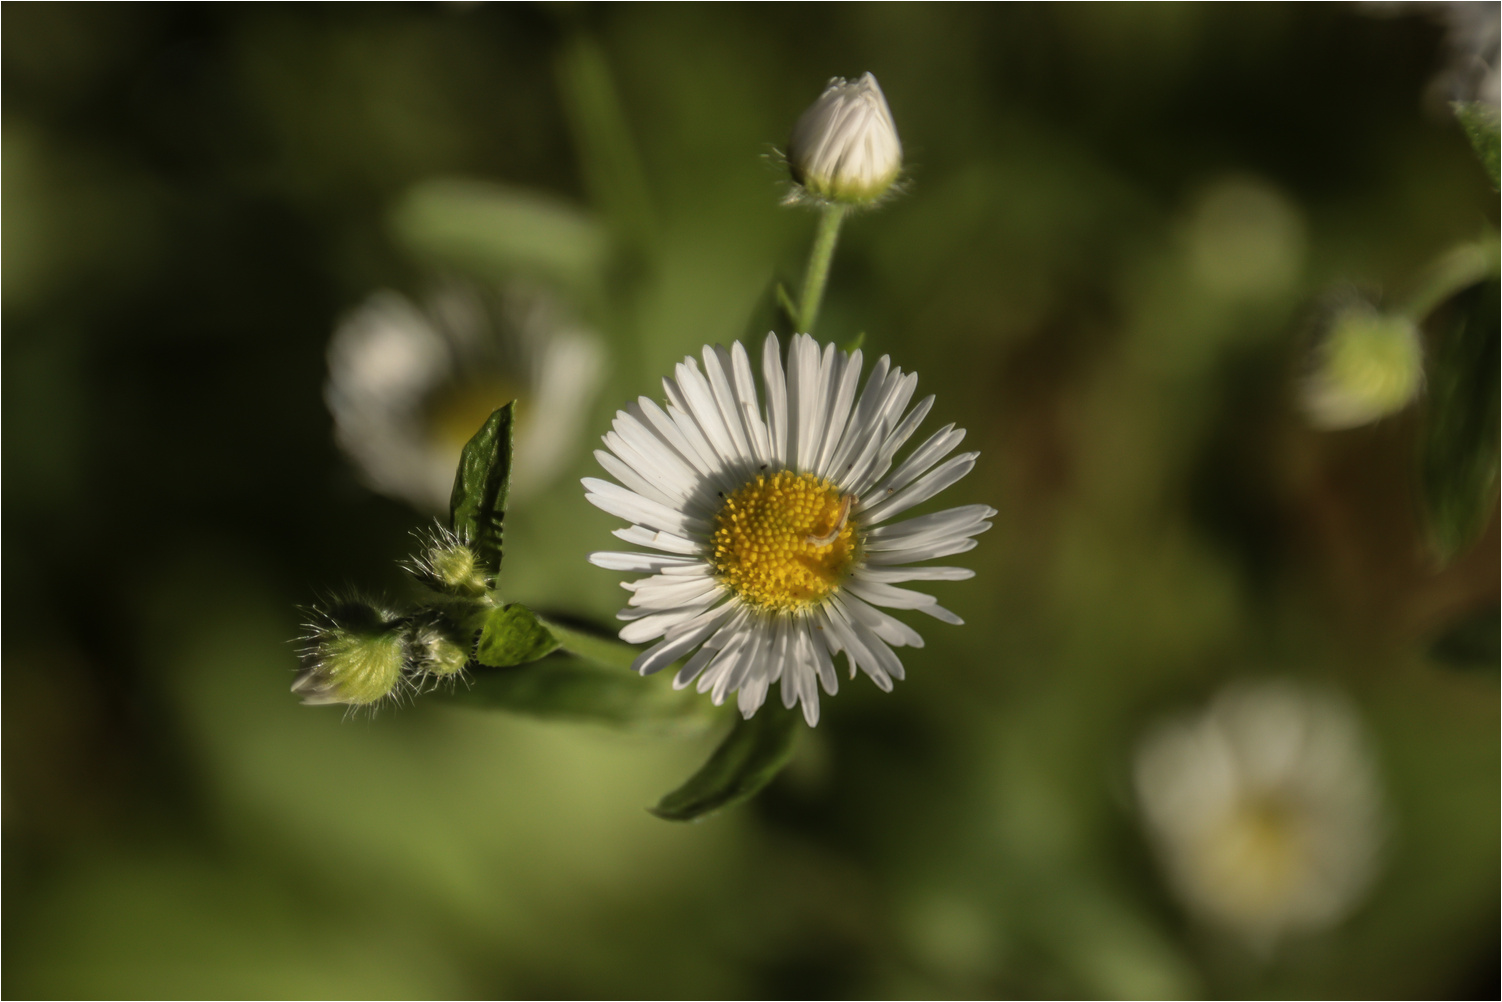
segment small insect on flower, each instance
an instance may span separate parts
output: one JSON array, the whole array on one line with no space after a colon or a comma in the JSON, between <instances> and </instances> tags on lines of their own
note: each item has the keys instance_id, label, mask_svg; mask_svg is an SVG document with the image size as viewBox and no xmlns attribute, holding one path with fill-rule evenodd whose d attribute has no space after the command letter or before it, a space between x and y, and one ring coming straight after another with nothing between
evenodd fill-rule
<instances>
[{"instance_id":1,"label":"small insect on flower","mask_svg":"<svg viewBox=\"0 0 1502 1002\"><path fill-rule=\"evenodd\" d=\"M881 198L892 186L902 171L902 149L890 109L875 77L868 73L852 83L838 77L831 80L818 100L804 112L795 125L788 144L787 158L792 177L803 193L817 200L856 204L871 203Z\"/></svg>"},{"instance_id":2,"label":"small insect on flower","mask_svg":"<svg viewBox=\"0 0 1502 1002\"><path fill-rule=\"evenodd\" d=\"M1256 948L1267 951L1286 935L1313 932L1333 925L1358 902L1374 876L1383 830L1380 792L1372 759L1352 709L1335 696L1280 681L1234 685L1219 694L1204 713L1157 726L1140 745L1135 758L1136 790L1144 821L1172 886L1189 909Z\"/></svg>"},{"instance_id":3,"label":"small insect on flower","mask_svg":"<svg viewBox=\"0 0 1502 1002\"><path fill-rule=\"evenodd\" d=\"M635 660L634 669L650 675L698 648L674 679L679 689L694 682L718 704L734 691L742 715L751 717L778 681L786 708L800 702L808 725L818 724L820 684L832 696L839 686L832 657L843 652L852 678L859 669L887 692L905 671L892 647L924 645L916 630L876 607L918 610L949 624L963 622L929 595L895 586L902 581L958 581L974 576L967 568L906 566L971 550L996 510L976 503L892 524L891 518L947 489L973 469L978 452L945 458L964 438L964 431L947 424L894 467L894 459L934 404L932 395L908 410L918 379L880 358L857 396L863 357L797 334L789 345L785 371L778 338L769 334L761 357L767 408L762 412L747 352L741 344L703 348L704 371L691 356L676 367L676 379L664 379L666 408L644 396L618 415L597 459L621 484L590 478L583 480L591 503L634 524L614 535L656 553L599 552L589 558L600 568L651 575L622 585L631 593L620 637L631 644L663 638Z\"/></svg>"}]
</instances>

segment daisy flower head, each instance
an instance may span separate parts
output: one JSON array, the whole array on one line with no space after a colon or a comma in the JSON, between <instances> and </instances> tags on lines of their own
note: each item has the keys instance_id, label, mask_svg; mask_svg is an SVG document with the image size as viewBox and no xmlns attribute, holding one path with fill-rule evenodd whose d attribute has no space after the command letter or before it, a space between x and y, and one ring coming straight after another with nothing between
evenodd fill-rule
<instances>
[{"instance_id":1,"label":"daisy flower head","mask_svg":"<svg viewBox=\"0 0 1502 1002\"><path fill-rule=\"evenodd\" d=\"M1267 949L1289 934L1314 932L1334 925L1360 901L1376 873L1384 830L1382 798L1374 761L1354 710L1336 695L1277 680L1234 685L1220 692L1204 712L1159 724L1139 744L1134 765L1137 798L1148 833L1174 891L1191 911L1258 948Z\"/></svg>"},{"instance_id":2,"label":"daisy flower head","mask_svg":"<svg viewBox=\"0 0 1502 1002\"><path fill-rule=\"evenodd\" d=\"M704 347L702 368L688 356L664 382L666 407L644 396L618 414L596 458L618 482L585 478L588 501L633 524L614 535L655 552L594 552L590 562L607 569L650 575L622 585L633 595L619 617L628 622L619 635L630 644L658 641L635 660L634 670L649 675L692 653L675 678L678 689L694 683L719 705L732 692L744 717L752 716L779 681L784 707L799 704L810 727L818 723L820 686L832 696L839 686L833 658L843 653L852 678L861 670L884 692L905 674L894 647L924 645L916 630L878 607L918 610L952 625L963 622L929 595L898 586L901 582L964 580L974 575L966 568L907 565L969 551L997 511L984 505L963 506L895 523L890 520L955 483L973 469L978 452L946 457L961 443L965 431L947 424L897 463L895 457L933 406L933 395L910 407L918 379L880 357L860 390L862 354L820 345L806 334L792 337L785 363L775 333L764 342L761 363L766 406L762 408L747 351L742 345Z\"/></svg>"},{"instance_id":3,"label":"daisy flower head","mask_svg":"<svg viewBox=\"0 0 1502 1002\"><path fill-rule=\"evenodd\" d=\"M569 319L563 304L541 288L516 283L491 296L467 284L451 281L420 305L391 290L378 292L343 318L329 344L325 398L334 421L336 440L370 488L425 511L447 512L456 466L465 443L495 408L515 398L521 405L511 491L513 499L535 495L563 470L580 435L603 370L603 351L596 336Z\"/></svg>"}]
</instances>

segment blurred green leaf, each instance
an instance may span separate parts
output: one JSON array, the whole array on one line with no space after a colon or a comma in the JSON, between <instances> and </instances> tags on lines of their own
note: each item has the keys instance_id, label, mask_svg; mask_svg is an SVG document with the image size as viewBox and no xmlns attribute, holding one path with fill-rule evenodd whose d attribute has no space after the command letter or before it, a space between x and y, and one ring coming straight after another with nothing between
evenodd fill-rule
<instances>
[{"instance_id":1,"label":"blurred green leaf","mask_svg":"<svg viewBox=\"0 0 1502 1002\"><path fill-rule=\"evenodd\" d=\"M852 353L862 348L866 335L864 331L860 331L852 338L841 345L841 350L848 353Z\"/></svg>"},{"instance_id":2,"label":"blurred green leaf","mask_svg":"<svg viewBox=\"0 0 1502 1002\"><path fill-rule=\"evenodd\" d=\"M1498 109L1483 102L1455 102L1452 106L1462 128L1480 160L1494 190L1499 189L1499 114Z\"/></svg>"},{"instance_id":3,"label":"blurred green leaf","mask_svg":"<svg viewBox=\"0 0 1502 1002\"><path fill-rule=\"evenodd\" d=\"M539 619L558 640L562 648L578 656L608 667L630 670L639 652L636 648L612 636L597 635L593 632L560 623L550 618Z\"/></svg>"},{"instance_id":4,"label":"blurred green leaf","mask_svg":"<svg viewBox=\"0 0 1502 1002\"><path fill-rule=\"evenodd\" d=\"M491 574L499 571L503 553L504 518L508 499L515 405L512 401L493 412L482 427L464 447L450 500L450 528L475 551L478 560Z\"/></svg>"},{"instance_id":5,"label":"blurred green leaf","mask_svg":"<svg viewBox=\"0 0 1502 1002\"><path fill-rule=\"evenodd\" d=\"M1463 621L1440 636L1430 647L1430 654L1435 660L1454 667L1479 669L1486 668L1496 669L1502 661L1502 609L1494 608L1479 613Z\"/></svg>"},{"instance_id":6,"label":"blurred green leaf","mask_svg":"<svg viewBox=\"0 0 1502 1002\"><path fill-rule=\"evenodd\" d=\"M1499 286L1496 280L1477 284L1453 300L1453 322L1438 346L1429 375L1429 399L1422 446L1423 488L1432 543L1440 559L1447 562L1473 542L1485 526L1496 501L1498 472L1499 368Z\"/></svg>"},{"instance_id":7,"label":"blurred green leaf","mask_svg":"<svg viewBox=\"0 0 1502 1002\"><path fill-rule=\"evenodd\" d=\"M524 605L512 604L491 610L487 615L476 648L475 658L482 664L494 668L505 668L537 661L560 647L559 639Z\"/></svg>"},{"instance_id":8,"label":"blurred green leaf","mask_svg":"<svg viewBox=\"0 0 1502 1002\"><path fill-rule=\"evenodd\" d=\"M446 695L449 700L472 706L505 710L540 717L585 720L627 727L699 723L704 725L711 719L702 697L691 690L683 691L617 668L607 668L560 651L529 665L501 669L472 671L467 682Z\"/></svg>"},{"instance_id":9,"label":"blurred green leaf","mask_svg":"<svg viewBox=\"0 0 1502 1002\"><path fill-rule=\"evenodd\" d=\"M651 812L666 820L691 821L747 799L767 785L790 760L802 721L801 714L769 701L754 717L740 720L703 766L679 788L663 797Z\"/></svg>"},{"instance_id":10,"label":"blurred green leaf","mask_svg":"<svg viewBox=\"0 0 1502 1002\"><path fill-rule=\"evenodd\" d=\"M609 250L606 233L593 218L580 209L546 194L477 181L445 179L424 182L411 188L392 214L391 223L398 239L418 255L485 276L506 277L521 272L553 280L580 290L597 286Z\"/></svg>"}]
</instances>

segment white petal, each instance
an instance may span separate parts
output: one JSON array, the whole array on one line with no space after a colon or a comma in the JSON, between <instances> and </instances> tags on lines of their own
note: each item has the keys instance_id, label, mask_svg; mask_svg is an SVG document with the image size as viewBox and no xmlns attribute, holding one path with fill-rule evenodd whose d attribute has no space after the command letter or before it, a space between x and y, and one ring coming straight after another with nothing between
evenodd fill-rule
<instances>
[{"instance_id":1,"label":"white petal","mask_svg":"<svg viewBox=\"0 0 1502 1002\"><path fill-rule=\"evenodd\" d=\"M787 384L782 365L780 345L776 333L769 333L763 345L763 377L768 400L767 413L770 446L773 462L780 464L787 464L788 440Z\"/></svg>"},{"instance_id":2,"label":"white petal","mask_svg":"<svg viewBox=\"0 0 1502 1002\"><path fill-rule=\"evenodd\" d=\"M970 452L953 457L913 483L882 500L865 508L862 518L864 524L871 525L889 518L934 496L964 477L974 466L979 452Z\"/></svg>"},{"instance_id":3,"label":"white petal","mask_svg":"<svg viewBox=\"0 0 1502 1002\"><path fill-rule=\"evenodd\" d=\"M731 359L735 394L741 418L752 444L753 451L759 463L771 463L772 457L767 428L762 419L754 379L746 350L740 341L735 341L731 349Z\"/></svg>"},{"instance_id":4,"label":"white petal","mask_svg":"<svg viewBox=\"0 0 1502 1002\"><path fill-rule=\"evenodd\" d=\"M589 555L588 560L596 566L610 570L638 573L656 573L668 567L688 567L700 564L708 573L709 567L694 557L657 554L643 554L631 552L611 551L599 551Z\"/></svg>"},{"instance_id":5,"label":"white petal","mask_svg":"<svg viewBox=\"0 0 1502 1002\"><path fill-rule=\"evenodd\" d=\"M825 428L822 447L815 469L819 476L829 477L835 454L843 438L858 385L863 359L862 352L858 349L847 357L840 353L835 358L844 360L844 364L838 371Z\"/></svg>"},{"instance_id":6,"label":"white petal","mask_svg":"<svg viewBox=\"0 0 1502 1002\"><path fill-rule=\"evenodd\" d=\"M586 499L601 509L636 524L679 535L698 534L708 536L709 523L688 515L615 484L594 478L585 478L581 481L587 490Z\"/></svg>"},{"instance_id":7,"label":"white petal","mask_svg":"<svg viewBox=\"0 0 1502 1002\"><path fill-rule=\"evenodd\" d=\"M700 642L717 627L721 619L732 610L733 605L727 604L701 615L678 630L669 634L667 638L636 658L631 667L643 676L655 673L685 654Z\"/></svg>"},{"instance_id":8,"label":"white petal","mask_svg":"<svg viewBox=\"0 0 1502 1002\"><path fill-rule=\"evenodd\" d=\"M869 553L865 559L868 566L893 566L920 562L950 556L969 551L978 545L978 541L969 537L946 537L941 540L896 551Z\"/></svg>"},{"instance_id":9,"label":"white petal","mask_svg":"<svg viewBox=\"0 0 1502 1002\"><path fill-rule=\"evenodd\" d=\"M909 567L890 569L865 567L855 570L852 579L889 583L898 583L912 581L954 581L967 580L975 576L975 571L966 568L950 567Z\"/></svg>"},{"instance_id":10,"label":"white petal","mask_svg":"<svg viewBox=\"0 0 1502 1002\"><path fill-rule=\"evenodd\" d=\"M876 486L862 498L864 504L871 505L882 498L884 494L904 488L955 448L965 437L965 429L955 429L951 423L935 433L912 453Z\"/></svg>"},{"instance_id":11,"label":"white petal","mask_svg":"<svg viewBox=\"0 0 1502 1002\"><path fill-rule=\"evenodd\" d=\"M905 623L865 602L848 588L841 596L841 600L848 613L855 619L870 629L881 639L894 646L906 646L921 648L925 645L921 635Z\"/></svg>"},{"instance_id":12,"label":"white petal","mask_svg":"<svg viewBox=\"0 0 1502 1002\"><path fill-rule=\"evenodd\" d=\"M634 525L627 528L613 530L612 535L634 545L645 546L671 553L685 555L699 555L704 547L701 543L678 535L661 531L655 531L639 525Z\"/></svg>"},{"instance_id":13,"label":"white petal","mask_svg":"<svg viewBox=\"0 0 1502 1002\"><path fill-rule=\"evenodd\" d=\"M722 420L730 436L738 457L749 461L756 458L746 431L735 396L725 369L725 363L729 362L728 353L723 348L706 346L703 352L705 371L711 391Z\"/></svg>"}]
</instances>

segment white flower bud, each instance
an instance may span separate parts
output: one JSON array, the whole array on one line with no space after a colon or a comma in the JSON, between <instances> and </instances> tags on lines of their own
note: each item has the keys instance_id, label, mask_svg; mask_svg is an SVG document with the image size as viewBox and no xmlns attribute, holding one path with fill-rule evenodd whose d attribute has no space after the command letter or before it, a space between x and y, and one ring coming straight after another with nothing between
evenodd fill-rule
<instances>
[{"instance_id":1,"label":"white flower bud","mask_svg":"<svg viewBox=\"0 0 1502 1002\"><path fill-rule=\"evenodd\" d=\"M1418 395L1423 383L1423 355L1419 332L1408 318L1383 314L1367 302L1347 303L1332 316L1314 348L1312 369L1300 388L1300 403L1311 424L1326 430L1347 429L1372 422L1402 410Z\"/></svg>"},{"instance_id":2,"label":"white flower bud","mask_svg":"<svg viewBox=\"0 0 1502 1002\"><path fill-rule=\"evenodd\" d=\"M873 202L888 191L902 170L902 151L893 117L875 77L869 72L853 83L837 77L831 80L818 100L805 111L794 127L786 154L794 181L810 196L830 201L859 204Z\"/></svg>"}]
</instances>

